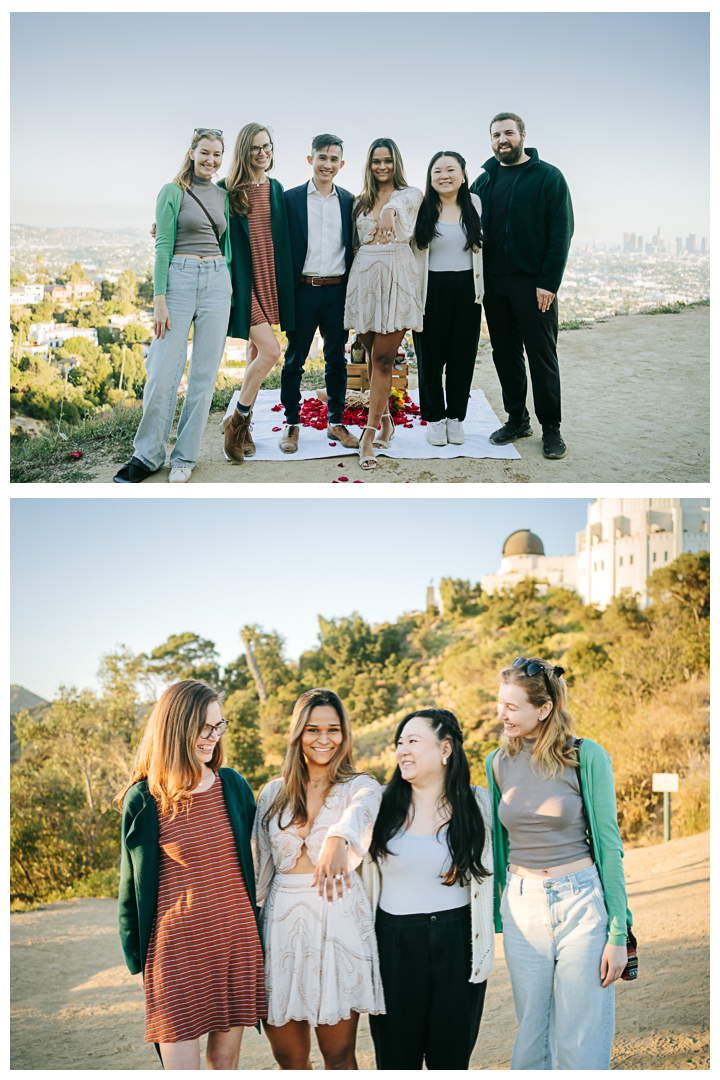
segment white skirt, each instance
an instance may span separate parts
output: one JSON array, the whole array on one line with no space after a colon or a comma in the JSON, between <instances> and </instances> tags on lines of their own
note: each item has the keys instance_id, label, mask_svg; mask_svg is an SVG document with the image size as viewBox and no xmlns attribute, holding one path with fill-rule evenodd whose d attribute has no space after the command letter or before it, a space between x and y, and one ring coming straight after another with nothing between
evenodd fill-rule
<instances>
[{"instance_id":1,"label":"white skirt","mask_svg":"<svg viewBox=\"0 0 720 1080\"><path fill-rule=\"evenodd\" d=\"M370 904L358 873L351 873L353 887L344 899L330 905L318 897L317 889L310 886L312 874L276 874L262 909L261 929L265 951L265 976L269 1024L280 1027L291 1020L307 1020L313 1028L319 1024L333 1025L350 1017L352 1012L378 1014L385 1010L374 924Z\"/></svg>"},{"instance_id":2,"label":"white skirt","mask_svg":"<svg viewBox=\"0 0 720 1080\"><path fill-rule=\"evenodd\" d=\"M393 242L387 245L362 245L354 258L349 275L343 325L359 333L374 332L386 334L401 330L423 330L423 310L421 298L421 281L417 263L408 243Z\"/></svg>"}]
</instances>

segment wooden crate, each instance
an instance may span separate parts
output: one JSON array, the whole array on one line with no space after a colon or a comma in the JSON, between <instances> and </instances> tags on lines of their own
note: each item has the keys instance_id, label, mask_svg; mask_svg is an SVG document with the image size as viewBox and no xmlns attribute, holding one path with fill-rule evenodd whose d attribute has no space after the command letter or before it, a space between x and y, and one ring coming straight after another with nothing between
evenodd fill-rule
<instances>
[{"instance_id":1,"label":"wooden crate","mask_svg":"<svg viewBox=\"0 0 720 1080\"><path fill-rule=\"evenodd\" d=\"M369 389L369 382L366 364L347 364L347 389L364 391ZM408 369L407 364L404 364L393 370L392 385L395 389L407 390L408 384Z\"/></svg>"}]
</instances>

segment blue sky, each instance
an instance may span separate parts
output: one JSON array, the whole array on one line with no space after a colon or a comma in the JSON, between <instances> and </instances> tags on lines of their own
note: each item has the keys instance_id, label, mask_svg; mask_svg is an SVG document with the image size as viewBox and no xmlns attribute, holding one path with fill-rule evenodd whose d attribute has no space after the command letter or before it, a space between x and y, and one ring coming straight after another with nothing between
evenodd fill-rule
<instances>
[{"instance_id":1,"label":"blue sky","mask_svg":"<svg viewBox=\"0 0 720 1080\"><path fill-rule=\"evenodd\" d=\"M707 13L373 13L235 14L34 13L12 15L12 222L52 226L147 227L153 219L156 192L175 175L194 126L220 126L232 142L242 124L254 119L273 126L277 152L275 174L287 188L308 178L307 155L311 138L322 130L338 133L346 142L343 185L358 192L366 150L373 138L387 134L399 144L411 183L423 187L427 162L438 148L463 152L473 178L489 154L488 121L500 109L515 111L525 118L529 144L565 172L576 210L576 240L620 243L625 229L650 237L660 224L666 236L709 235L709 17Z\"/></svg>"},{"instance_id":2,"label":"blue sky","mask_svg":"<svg viewBox=\"0 0 720 1080\"><path fill-rule=\"evenodd\" d=\"M189 631L214 640L225 664L241 652L238 629L253 622L284 635L291 659L317 643L317 616L338 617L357 611L369 622L392 621L404 611L425 607L427 585L445 576L475 581L499 568L503 542L515 529L530 528L542 538L547 555L575 553L575 533L585 527L588 498L363 499L351 512L347 502L301 497L282 499L15 499L11 500L12 657L10 681L50 699L60 685L93 686L100 656L123 643L137 653L153 649L171 634ZM360 522L373 522L373 547L387 553L377 569L366 569L367 530L359 530Z\"/></svg>"}]
</instances>

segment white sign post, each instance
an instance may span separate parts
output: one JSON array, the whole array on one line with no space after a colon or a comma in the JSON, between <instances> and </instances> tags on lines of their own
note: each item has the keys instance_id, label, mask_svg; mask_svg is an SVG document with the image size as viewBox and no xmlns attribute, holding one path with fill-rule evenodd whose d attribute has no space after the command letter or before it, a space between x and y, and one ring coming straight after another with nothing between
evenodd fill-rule
<instances>
[{"instance_id":1,"label":"white sign post","mask_svg":"<svg viewBox=\"0 0 720 1080\"><path fill-rule=\"evenodd\" d=\"M664 773L660 774L652 774L652 790L655 792L664 792L663 806L664 842L668 842L671 837L670 821L671 817L671 792L677 792L679 789L679 774L671 773Z\"/></svg>"}]
</instances>

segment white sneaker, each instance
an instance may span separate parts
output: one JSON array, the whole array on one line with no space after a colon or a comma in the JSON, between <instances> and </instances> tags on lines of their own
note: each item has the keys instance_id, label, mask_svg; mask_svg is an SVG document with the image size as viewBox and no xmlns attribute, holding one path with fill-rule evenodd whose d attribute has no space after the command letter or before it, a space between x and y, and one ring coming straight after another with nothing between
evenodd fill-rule
<instances>
[{"instance_id":1,"label":"white sneaker","mask_svg":"<svg viewBox=\"0 0 720 1080\"><path fill-rule=\"evenodd\" d=\"M448 440L445 419L437 422L428 422L427 429L427 436L430 444L436 446L443 446L447 444Z\"/></svg>"},{"instance_id":2,"label":"white sneaker","mask_svg":"<svg viewBox=\"0 0 720 1080\"><path fill-rule=\"evenodd\" d=\"M462 422L458 420L448 418L446 421L447 441L452 444L463 444L465 440L465 435Z\"/></svg>"},{"instance_id":3,"label":"white sneaker","mask_svg":"<svg viewBox=\"0 0 720 1080\"><path fill-rule=\"evenodd\" d=\"M172 467L169 477L169 483L184 483L188 481L192 472L192 467L186 466L181 467Z\"/></svg>"}]
</instances>

